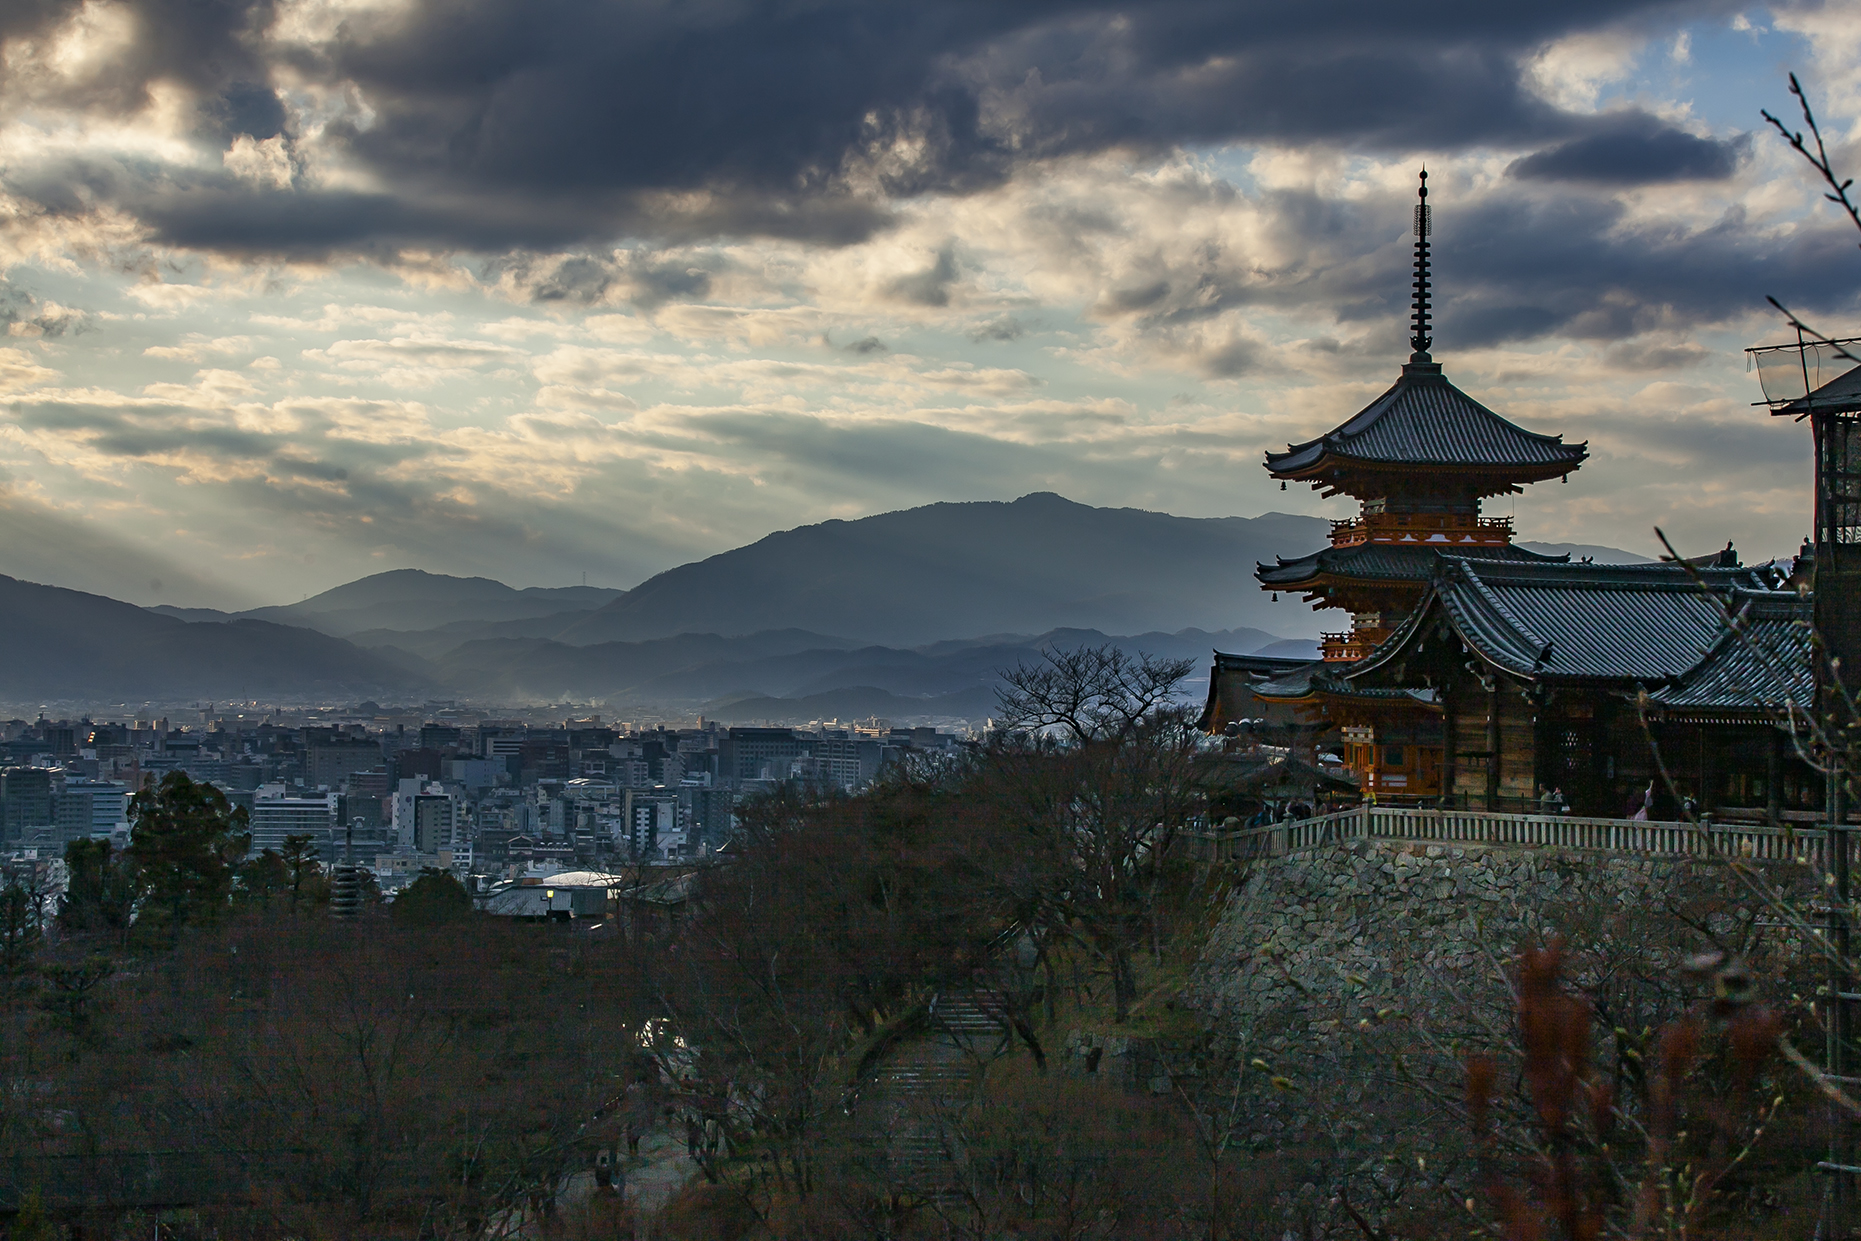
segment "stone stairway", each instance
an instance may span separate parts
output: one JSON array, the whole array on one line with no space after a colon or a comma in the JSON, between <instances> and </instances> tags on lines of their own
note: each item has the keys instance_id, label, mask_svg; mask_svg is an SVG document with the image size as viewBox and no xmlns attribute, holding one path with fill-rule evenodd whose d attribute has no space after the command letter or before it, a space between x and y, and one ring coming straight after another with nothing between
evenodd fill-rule
<instances>
[{"instance_id":1,"label":"stone stairway","mask_svg":"<svg viewBox=\"0 0 1861 1241\"><path fill-rule=\"evenodd\" d=\"M965 986L940 993L932 1003L924 1029L892 1046L875 1067L863 1105L880 1130L873 1137L882 1142L890 1181L925 1198L942 1198L952 1193L947 1170L951 1148L944 1117L964 1104L984 1064L1009 1049L1012 1031L1003 1016L1001 1000L991 991Z\"/></svg>"}]
</instances>

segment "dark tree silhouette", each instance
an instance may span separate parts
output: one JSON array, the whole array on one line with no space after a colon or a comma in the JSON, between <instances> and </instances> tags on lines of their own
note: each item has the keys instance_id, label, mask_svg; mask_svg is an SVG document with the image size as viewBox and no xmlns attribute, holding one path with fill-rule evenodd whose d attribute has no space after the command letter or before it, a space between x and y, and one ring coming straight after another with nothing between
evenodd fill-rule
<instances>
[{"instance_id":1,"label":"dark tree silhouette","mask_svg":"<svg viewBox=\"0 0 1861 1241\"><path fill-rule=\"evenodd\" d=\"M116 854L108 839L73 840L66 847L67 889L59 903L56 919L60 931L76 935L110 933L120 939L126 936L133 922L141 892L141 880L132 861L126 855Z\"/></svg>"},{"instance_id":2,"label":"dark tree silhouette","mask_svg":"<svg viewBox=\"0 0 1861 1241\"><path fill-rule=\"evenodd\" d=\"M139 871L148 896L138 924L173 932L191 922L216 920L226 907L233 888L236 865L250 847L246 810L232 807L219 788L176 771L165 776L160 784L136 794L131 803L134 825L129 853Z\"/></svg>"},{"instance_id":3,"label":"dark tree silhouette","mask_svg":"<svg viewBox=\"0 0 1861 1241\"><path fill-rule=\"evenodd\" d=\"M468 917L472 911L471 897L462 884L449 872L430 867L424 869L395 899L390 908L391 917L397 924L405 926L438 926Z\"/></svg>"}]
</instances>

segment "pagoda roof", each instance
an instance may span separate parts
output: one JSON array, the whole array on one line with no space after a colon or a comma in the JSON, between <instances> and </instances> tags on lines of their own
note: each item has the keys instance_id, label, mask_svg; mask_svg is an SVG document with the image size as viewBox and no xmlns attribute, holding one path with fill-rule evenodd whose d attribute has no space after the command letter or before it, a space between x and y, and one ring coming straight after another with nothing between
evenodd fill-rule
<instances>
[{"instance_id":1,"label":"pagoda roof","mask_svg":"<svg viewBox=\"0 0 1861 1241\"><path fill-rule=\"evenodd\" d=\"M1255 695L1264 700L1293 702L1321 696L1370 703L1430 707L1438 705L1434 689L1420 687L1391 687L1354 685L1342 676L1349 666L1327 661L1314 661L1279 675L1255 682L1250 687Z\"/></svg>"},{"instance_id":2,"label":"pagoda roof","mask_svg":"<svg viewBox=\"0 0 1861 1241\"><path fill-rule=\"evenodd\" d=\"M1444 377L1441 366L1419 353L1403 370L1398 382L1360 412L1325 435L1266 456L1266 466L1275 478L1307 478L1341 469L1382 469L1425 466L1508 476L1523 482L1564 475L1579 467L1587 457L1587 444L1565 444L1560 436L1543 435L1520 428L1464 393Z\"/></svg>"},{"instance_id":3,"label":"pagoda roof","mask_svg":"<svg viewBox=\"0 0 1861 1241\"><path fill-rule=\"evenodd\" d=\"M1352 680L1375 673L1410 647L1433 623L1445 624L1479 658L1496 669L1530 681L1656 687L1672 684L1701 665L1725 640L1727 607L1743 604L1750 595L1797 597L1774 589L1782 577L1774 565L1685 567L1669 564L1621 565L1514 563L1442 555L1427 597L1383 644L1343 675Z\"/></svg>"},{"instance_id":4,"label":"pagoda roof","mask_svg":"<svg viewBox=\"0 0 1861 1241\"><path fill-rule=\"evenodd\" d=\"M1442 555L1543 564L1567 564L1569 556L1547 556L1512 544L1468 545L1448 549L1419 544L1364 543L1343 547L1328 547L1296 559L1279 558L1276 565L1258 564L1255 576L1264 586L1292 590L1323 577L1372 582L1413 582L1419 584L1429 582Z\"/></svg>"}]
</instances>

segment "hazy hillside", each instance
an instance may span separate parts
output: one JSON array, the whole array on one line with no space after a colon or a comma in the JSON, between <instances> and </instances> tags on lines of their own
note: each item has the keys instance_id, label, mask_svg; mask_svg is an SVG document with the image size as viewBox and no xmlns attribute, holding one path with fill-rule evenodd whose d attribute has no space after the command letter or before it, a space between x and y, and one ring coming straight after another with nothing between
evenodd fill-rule
<instances>
[{"instance_id":1,"label":"hazy hillside","mask_svg":"<svg viewBox=\"0 0 1861 1241\"><path fill-rule=\"evenodd\" d=\"M1041 647L1113 640L1131 650L1205 660L1211 650L1308 655L1321 617L1291 593L1275 599L1252 579L1255 563L1320 548L1329 536L1326 520L1292 515L1195 519L1139 510L1095 508L1039 492L1009 503L951 503L802 527L662 573L628 592L582 587L517 590L495 581L400 570L372 575L297 603L231 615L204 610L142 609L74 592L43 616L0 599L21 650L43 646L51 656L0 675L0 691L25 696L314 696L346 688L387 691L421 686L490 703L600 698L619 705L701 707L720 717L987 714L999 668L1036 656ZM1536 550L1622 563L1645 559L1614 548L1527 543Z\"/></svg>"},{"instance_id":2,"label":"hazy hillside","mask_svg":"<svg viewBox=\"0 0 1861 1241\"><path fill-rule=\"evenodd\" d=\"M719 700L702 706L702 716L728 724L792 725L827 719L854 720L879 717L898 723L943 719L980 720L997 712L997 701L993 688L978 687L929 698L910 698L869 686L853 686L796 698L757 696Z\"/></svg>"},{"instance_id":3,"label":"hazy hillside","mask_svg":"<svg viewBox=\"0 0 1861 1241\"><path fill-rule=\"evenodd\" d=\"M432 665L438 677L454 692L483 699L510 701L608 697L655 678L676 677L680 672L718 662L754 660L814 650L829 661L849 643L806 631L787 630L724 638L714 634L688 634L634 643L610 643L578 648L543 639L506 638L479 640L460 645Z\"/></svg>"},{"instance_id":4,"label":"hazy hillside","mask_svg":"<svg viewBox=\"0 0 1861 1241\"><path fill-rule=\"evenodd\" d=\"M236 699L421 692L431 687L422 678L346 642L310 630L247 619L216 623L191 623L100 596L0 577L0 643L12 656L0 664L0 697L17 703L36 699L139 702L145 699L205 698Z\"/></svg>"},{"instance_id":5,"label":"hazy hillside","mask_svg":"<svg viewBox=\"0 0 1861 1241\"><path fill-rule=\"evenodd\" d=\"M1616 548L1596 545L1564 543L1549 543L1521 541L1519 546L1547 555L1568 555L1572 561L1580 561L1587 558L1601 564L1624 564L1649 563L1655 558Z\"/></svg>"},{"instance_id":6,"label":"hazy hillside","mask_svg":"<svg viewBox=\"0 0 1861 1241\"><path fill-rule=\"evenodd\" d=\"M1329 537L1324 519L1283 514L1195 520L1142 510L1093 508L1039 492L1012 502L942 504L779 532L749 545L664 572L629 592L582 587L516 590L494 581L397 570L346 584L299 603L237 614L318 629L372 648L394 648L391 659L442 660L462 682L513 683L492 665L470 666L475 659L515 656L521 678L560 679L532 642L581 647L705 634L729 637L791 629L836 636L819 647L878 644L893 648L1081 626L1112 634L1253 628L1296 640L1317 634L1320 617L1292 594L1273 600L1251 577L1256 563L1316 549ZM1536 550L1622 563L1644 559L1614 548L1526 543ZM226 620L226 613L162 608L183 619ZM613 669L598 678L631 682L632 674ZM679 675L687 665L676 661L659 672ZM519 645L479 645L512 638Z\"/></svg>"},{"instance_id":7,"label":"hazy hillside","mask_svg":"<svg viewBox=\"0 0 1861 1241\"><path fill-rule=\"evenodd\" d=\"M1322 519L1288 515L1195 519L1132 509L1099 509L1040 492L1012 502L938 504L850 521L833 521L772 534L759 542L661 573L554 636L575 645L694 632L737 634L791 627L902 646L988 633L1037 633L1059 626L1089 627L1112 633L1246 626L1289 635L1317 631L1308 608L1274 605L1251 578L1255 561L1321 545L1328 529Z\"/></svg>"},{"instance_id":8,"label":"hazy hillside","mask_svg":"<svg viewBox=\"0 0 1861 1241\"><path fill-rule=\"evenodd\" d=\"M188 620L256 619L309 628L344 638L365 630L427 630L438 626L512 621L595 609L621 596L623 592L597 587L529 588L519 590L487 578L459 578L407 568L373 575L328 590L298 603L256 609L234 614L164 607L150 609Z\"/></svg>"},{"instance_id":9,"label":"hazy hillside","mask_svg":"<svg viewBox=\"0 0 1861 1241\"><path fill-rule=\"evenodd\" d=\"M632 706L697 706L741 700L810 700L852 688L898 697L890 714L949 714L926 706L926 700L980 692L990 704L1000 669L1038 660L1043 649L1112 643L1134 652L1193 659L1197 666L1191 677L1201 677L1213 649L1248 652L1277 642L1273 635L1256 630L1209 632L1199 630L1114 637L1092 630L1068 629L1040 635L1005 635L981 641L941 643L915 650L877 646L854 647L802 631L779 631L734 638L698 634L634 643L606 643L580 647L534 639L495 639L461 646L433 666L449 691L486 700L600 699L623 709ZM791 705L790 710L804 714L815 707Z\"/></svg>"}]
</instances>

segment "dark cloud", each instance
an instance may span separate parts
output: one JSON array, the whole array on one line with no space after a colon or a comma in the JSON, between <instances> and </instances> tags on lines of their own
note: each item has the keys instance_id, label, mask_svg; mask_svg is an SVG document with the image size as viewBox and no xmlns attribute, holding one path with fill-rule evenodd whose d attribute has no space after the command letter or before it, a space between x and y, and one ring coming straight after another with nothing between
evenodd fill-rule
<instances>
[{"instance_id":1,"label":"dark cloud","mask_svg":"<svg viewBox=\"0 0 1861 1241\"><path fill-rule=\"evenodd\" d=\"M844 351L860 355L867 355L886 352L888 348L879 338L870 335L843 346Z\"/></svg>"},{"instance_id":2,"label":"dark cloud","mask_svg":"<svg viewBox=\"0 0 1861 1241\"><path fill-rule=\"evenodd\" d=\"M1508 170L1510 175L1522 178L1624 186L1692 180L1721 180L1731 176L1749 148L1749 135L1727 141L1705 138L1663 124L1644 114L1631 114L1618 121L1613 120L1600 132L1571 140L1515 161Z\"/></svg>"},{"instance_id":3,"label":"dark cloud","mask_svg":"<svg viewBox=\"0 0 1861 1241\"><path fill-rule=\"evenodd\" d=\"M1632 217L1616 197L1586 187L1511 180L1468 201L1443 188L1434 194L1436 352L1558 335L1618 341L1649 332L1682 332L1764 310L1764 295L1776 292L1795 307L1837 317L1859 309L1853 230L1828 217L1782 232L1752 225L1736 206L1704 226ZM1294 257L1281 268L1261 268L1253 255L1206 246L1171 262L1158 258L1118 275L1094 308L1100 318L1126 318L1138 329L1164 337L1227 312L1296 311L1322 306L1367 334L1358 348L1406 353L1411 248L1406 227L1411 200L1394 195L1344 202L1301 191L1263 193L1259 200L1275 252Z\"/></svg>"},{"instance_id":4,"label":"dark cloud","mask_svg":"<svg viewBox=\"0 0 1861 1241\"><path fill-rule=\"evenodd\" d=\"M1262 358L1258 346L1251 342L1237 339L1222 344L1204 354L1200 359L1200 365L1204 372L1215 378L1233 378L1263 370Z\"/></svg>"},{"instance_id":5,"label":"dark cloud","mask_svg":"<svg viewBox=\"0 0 1861 1241\"><path fill-rule=\"evenodd\" d=\"M283 104L269 86L253 82L234 82L221 91L218 97L203 105L203 112L218 123L223 135L229 137L245 134L260 140L268 139L285 131L286 115Z\"/></svg>"},{"instance_id":6,"label":"dark cloud","mask_svg":"<svg viewBox=\"0 0 1861 1241\"><path fill-rule=\"evenodd\" d=\"M62 211L80 207L54 185L72 174L95 190L82 201L118 204L178 246L299 253L429 244L482 249L560 248L629 235L665 240L759 233L835 244L861 239L887 223L886 197L997 184L1023 161L1076 152L1221 140L1313 141L1358 148L1585 142L1585 122L1546 105L1524 85L1522 64L1545 40L1575 31L1646 22L1682 10L1670 0L1578 0L1556 5L1500 5L1464 0L1395 7L1378 0L1334 0L1318 9L1266 0L1169 0L1120 8L1084 0L927 0L907 5L854 0L707 0L679 5L590 4L583 0L420 0L392 16L352 15L323 46L277 50L261 36L273 21L272 0L127 0L140 32L133 52L107 74L67 88L67 106L134 112L155 80L181 81L196 93L204 135L294 136L270 83L289 77L330 87L353 83L370 112L367 124L339 118L317 138L373 169L386 189L380 195L258 191L230 180L201 177L182 185L154 168L8 170L11 187ZM0 17L0 33L43 32L77 5L25 0ZM1683 7L1694 18L1727 7L1727 0L1699 0ZM1663 156L1698 176L1699 152ZM905 296L947 297L943 280ZM1575 147L1564 158L1597 167Z\"/></svg>"},{"instance_id":7,"label":"dark cloud","mask_svg":"<svg viewBox=\"0 0 1861 1241\"><path fill-rule=\"evenodd\" d=\"M1585 339L1620 340L1646 332L1689 328L1722 322L1765 308L1764 296L1780 291L1802 308L1843 313L1857 306L1853 235L1825 220L1783 235L1754 227L1736 207L1705 227L1679 228L1668 221L1628 221L1622 203L1577 192L1550 194L1537 190L1493 195L1460 212L1445 208L1436 214L1437 344L1471 346L1557 334ZM1403 288L1394 286L1387 313L1400 313Z\"/></svg>"},{"instance_id":8,"label":"dark cloud","mask_svg":"<svg viewBox=\"0 0 1861 1241\"><path fill-rule=\"evenodd\" d=\"M486 275L494 279L507 273L536 301L593 305L606 301L625 301L647 310L672 301L701 299L709 292L718 258L709 255L695 262L657 253L629 250L605 254L575 253L564 255L521 253L500 257L487 264Z\"/></svg>"}]
</instances>

